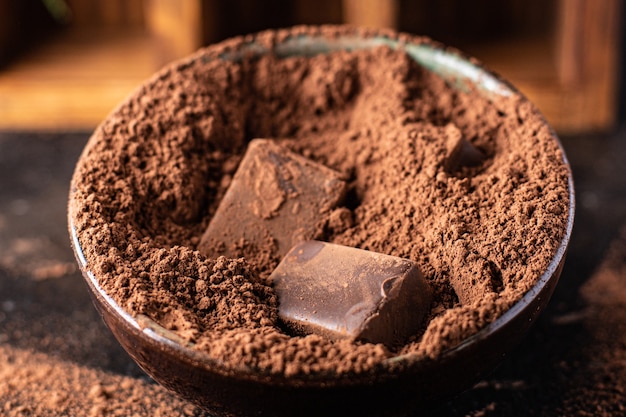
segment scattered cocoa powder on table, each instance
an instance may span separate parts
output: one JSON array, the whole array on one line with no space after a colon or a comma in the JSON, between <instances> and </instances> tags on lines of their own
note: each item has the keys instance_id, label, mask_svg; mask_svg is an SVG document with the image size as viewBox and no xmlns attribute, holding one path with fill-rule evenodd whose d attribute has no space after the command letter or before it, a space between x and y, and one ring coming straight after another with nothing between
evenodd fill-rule
<instances>
[{"instance_id":1,"label":"scattered cocoa powder on table","mask_svg":"<svg viewBox=\"0 0 626 417\"><path fill-rule=\"evenodd\" d=\"M335 52L307 57L245 56L237 60L221 59L253 39L238 38L208 48L159 72L108 117L92 136L77 166L73 180L70 213L89 266L103 288L129 313L147 315L217 360L278 374L362 372L382 365L387 358L406 353L433 358L480 330L509 308L535 283L554 255L565 232L568 217L568 173L561 150L539 112L518 95L488 99L475 91L462 92L415 63L404 51L381 47L367 50ZM271 245L254 249L242 241L239 259L208 259L195 249L250 140L255 137L272 138L296 152L336 170L349 178L349 197L340 215L330 213L318 239L415 260L434 289L434 302L425 328L404 346L389 350L381 345L328 340L316 335L292 337L281 330L277 317L277 301L268 276L279 261ZM451 168L445 163L450 138L462 136L487 156L478 166ZM287 36L318 33L329 37L365 33L355 29L325 28L297 28L290 31L265 32L254 37L255 42L268 48ZM427 39L403 37L421 44Z\"/></svg>"}]
</instances>

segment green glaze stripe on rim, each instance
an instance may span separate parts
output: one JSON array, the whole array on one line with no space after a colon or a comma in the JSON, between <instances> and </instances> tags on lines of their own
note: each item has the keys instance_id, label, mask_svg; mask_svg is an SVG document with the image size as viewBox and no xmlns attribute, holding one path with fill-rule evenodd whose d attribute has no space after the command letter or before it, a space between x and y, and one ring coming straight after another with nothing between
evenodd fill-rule
<instances>
[{"instance_id":1,"label":"green glaze stripe on rim","mask_svg":"<svg viewBox=\"0 0 626 417\"><path fill-rule=\"evenodd\" d=\"M381 36L362 38L354 36L346 36L330 39L318 36L314 37L303 35L289 38L285 41L275 46L274 51L278 57L311 56L342 50L349 51L369 49L381 46L387 46L393 49L403 48L412 59L422 66L446 79L454 80L455 86L465 91L469 90L468 80L472 82L472 87L476 87L488 93L503 96L510 96L513 92L508 85L478 66L470 62L464 57L452 52L446 51L432 45L407 43ZM222 54L221 58L226 60L239 61L247 54L258 56L268 53L270 49L253 42L247 45L240 50Z\"/></svg>"}]
</instances>

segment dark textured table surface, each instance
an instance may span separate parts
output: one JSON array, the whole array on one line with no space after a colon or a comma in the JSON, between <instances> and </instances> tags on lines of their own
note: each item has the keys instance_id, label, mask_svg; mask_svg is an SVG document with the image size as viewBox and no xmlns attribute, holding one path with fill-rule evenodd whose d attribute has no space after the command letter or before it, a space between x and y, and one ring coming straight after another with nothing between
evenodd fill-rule
<instances>
[{"instance_id":1,"label":"dark textured table surface","mask_svg":"<svg viewBox=\"0 0 626 417\"><path fill-rule=\"evenodd\" d=\"M201 411L179 399L147 378L117 344L94 310L70 249L66 223L66 205L69 180L75 163L88 137L88 133L54 134L0 133L0 415L14 416L99 415L204 415ZM547 310L519 347L510 354L493 374L450 402L424 414L437 416L560 415L598 415L623 416L626 412L626 280L626 128L614 133L563 138L563 142L574 171L577 199L575 226L567 261L560 283Z\"/></svg>"}]
</instances>

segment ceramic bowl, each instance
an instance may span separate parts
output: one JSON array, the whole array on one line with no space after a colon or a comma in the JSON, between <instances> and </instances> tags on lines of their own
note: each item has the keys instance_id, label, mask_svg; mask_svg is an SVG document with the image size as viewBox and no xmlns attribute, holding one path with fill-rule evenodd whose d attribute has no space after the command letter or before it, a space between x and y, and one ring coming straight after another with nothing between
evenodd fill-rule
<instances>
[{"instance_id":1,"label":"ceramic bowl","mask_svg":"<svg viewBox=\"0 0 626 417\"><path fill-rule=\"evenodd\" d=\"M120 307L101 287L91 271L74 227L71 212L69 220L72 245L96 307L107 325L130 356L151 376L161 384L218 416L328 416L335 415L386 416L405 415L441 402L470 387L494 368L521 339L547 304L560 276L572 230L574 214L574 190L570 172L568 221L566 232L550 264L533 287L510 309L486 327L457 346L445 352L436 360L418 360L410 355L393 359L404 363L400 371L339 378L318 375L288 378L265 375L244 369L225 368L223 364L185 346L181 339L145 316L134 317ZM457 87L463 89L475 87L486 96L509 95L518 91L503 80L458 52L429 44L406 43L402 46L412 58L426 68L444 77ZM396 38L374 34L370 36L341 36L331 39L320 37L303 36L288 38L277 44L274 51L278 56L315 55L332 51L371 48L381 45L398 48L400 43ZM252 42L240 49L221 56L224 60L238 60L244 54L262 55L269 52L266 48Z\"/></svg>"}]
</instances>

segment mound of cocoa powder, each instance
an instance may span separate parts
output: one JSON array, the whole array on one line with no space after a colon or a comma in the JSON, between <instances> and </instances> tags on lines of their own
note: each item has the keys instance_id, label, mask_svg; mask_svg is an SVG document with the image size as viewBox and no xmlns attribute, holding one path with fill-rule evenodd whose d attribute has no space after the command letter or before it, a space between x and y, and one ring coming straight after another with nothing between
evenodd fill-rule
<instances>
[{"instance_id":1,"label":"mound of cocoa powder","mask_svg":"<svg viewBox=\"0 0 626 417\"><path fill-rule=\"evenodd\" d=\"M77 166L71 187L70 214L90 268L104 289L131 314L145 314L187 340L194 347L225 363L286 375L319 372L361 372L384 365L386 358L406 353L433 358L480 330L509 308L535 283L550 261L564 235L568 218L568 169L552 133L535 107L517 95L487 99L476 91L462 91L416 64L404 51L381 47L369 50L336 52L308 57L246 56L224 59L254 38L235 38L206 49L159 72L108 117L92 136ZM318 239L410 259L417 262L434 291L434 302L424 329L406 345L390 350L381 345L328 340L314 335L293 337L281 331L277 318L277 299L267 277L279 261L269 240L266 247L252 249L241 241L241 259L208 259L195 250L236 169L249 140L259 137L273 138L294 151L334 169L349 178L348 200L340 212L330 212ZM486 155L479 165L450 168L446 163L447 144L451 136L462 136ZM330 37L348 34L367 35L363 30L335 28L300 28L257 35L253 41L268 48L288 36L317 33ZM426 39L403 36L399 39L425 44Z\"/></svg>"}]
</instances>

